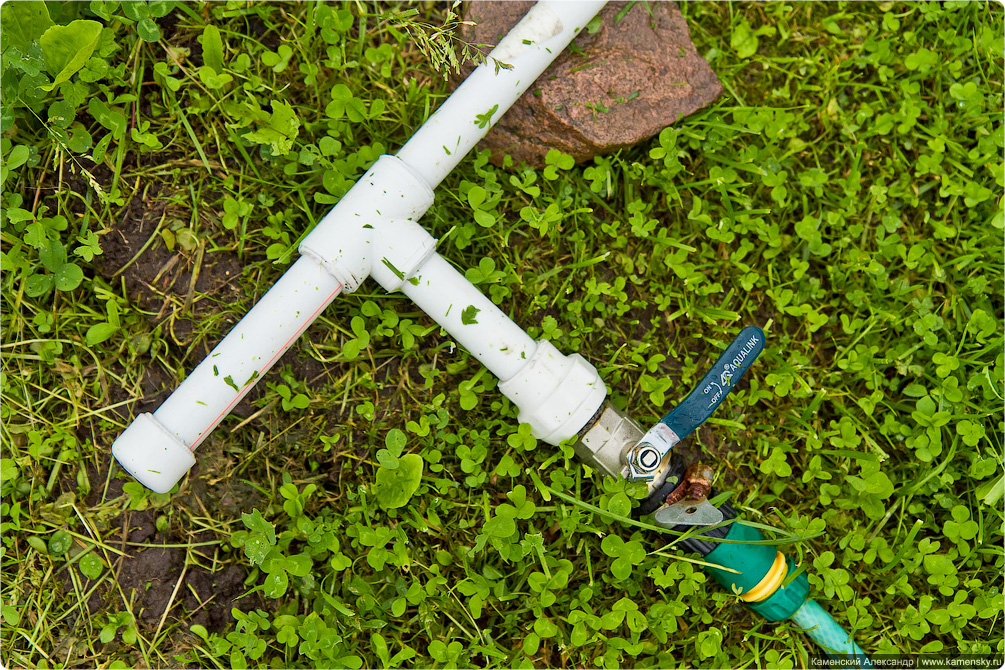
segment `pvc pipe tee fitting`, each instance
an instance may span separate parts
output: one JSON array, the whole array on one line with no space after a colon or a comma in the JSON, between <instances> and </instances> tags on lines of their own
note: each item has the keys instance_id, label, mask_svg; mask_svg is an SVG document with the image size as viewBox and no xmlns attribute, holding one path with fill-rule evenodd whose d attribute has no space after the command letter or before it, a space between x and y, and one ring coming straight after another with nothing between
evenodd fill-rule
<instances>
[{"instance_id":1,"label":"pvc pipe tee fitting","mask_svg":"<svg viewBox=\"0 0 1005 670\"><path fill-rule=\"evenodd\" d=\"M140 482L159 493L168 492L194 463L192 452L322 311L341 291L352 292L370 275L388 291L414 287L413 298L437 307L442 299L433 295L437 287L419 288L417 274L428 264L429 277L450 276L446 263L435 262L435 240L416 223L433 202L432 187L436 186L603 6L606 0L582 0L578 2L539 2L491 54L512 69L482 64L399 151L398 157L382 156L299 245L302 256L153 415L140 415L118 438L111 449L117 460ZM605 388L592 366L579 356L564 357L544 342L537 346L490 303L480 303L473 297L458 309L481 304L485 321L501 325L497 334L484 342L467 332L456 337L473 341L476 355L503 380L502 391L520 407L520 418L533 426L535 435L553 444L573 436L590 419L604 398ZM452 327L447 313L430 315ZM454 288L457 296L467 301L466 287Z\"/></svg>"},{"instance_id":2,"label":"pvc pipe tee fitting","mask_svg":"<svg viewBox=\"0 0 1005 670\"><path fill-rule=\"evenodd\" d=\"M365 174L302 241L299 247L300 254L313 258L343 285L345 292L354 292L367 276L371 276L388 291L398 290L435 251L435 239L416 222L433 203L434 195L428 182L396 156L382 155Z\"/></svg>"}]
</instances>

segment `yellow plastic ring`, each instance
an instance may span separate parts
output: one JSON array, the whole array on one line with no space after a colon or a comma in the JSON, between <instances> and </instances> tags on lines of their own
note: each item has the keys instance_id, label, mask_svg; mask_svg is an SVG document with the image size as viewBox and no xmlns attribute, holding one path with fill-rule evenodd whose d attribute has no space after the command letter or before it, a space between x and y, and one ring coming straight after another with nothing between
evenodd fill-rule
<instances>
[{"instance_id":1,"label":"yellow plastic ring","mask_svg":"<svg viewBox=\"0 0 1005 670\"><path fill-rule=\"evenodd\" d=\"M770 569L758 584L747 592L739 595L742 601L749 602L759 602L768 598L779 588L787 573L788 568L786 560L781 552L777 552L776 557Z\"/></svg>"}]
</instances>

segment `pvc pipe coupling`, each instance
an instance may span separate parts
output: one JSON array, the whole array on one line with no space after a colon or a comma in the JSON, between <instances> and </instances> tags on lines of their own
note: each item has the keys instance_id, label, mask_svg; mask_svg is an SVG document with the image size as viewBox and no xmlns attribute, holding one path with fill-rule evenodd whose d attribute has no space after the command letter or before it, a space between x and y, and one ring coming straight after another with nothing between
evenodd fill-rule
<instances>
[{"instance_id":1,"label":"pvc pipe coupling","mask_svg":"<svg viewBox=\"0 0 1005 670\"><path fill-rule=\"evenodd\" d=\"M519 422L530 424L533 436L555 446L577 435L596 413L606 398L606 386L595 367L578 354L564 356L548 341L540 340L528 363L513 377L500 383L498 389L519 408Z\"/></svg>"}]
</instances>

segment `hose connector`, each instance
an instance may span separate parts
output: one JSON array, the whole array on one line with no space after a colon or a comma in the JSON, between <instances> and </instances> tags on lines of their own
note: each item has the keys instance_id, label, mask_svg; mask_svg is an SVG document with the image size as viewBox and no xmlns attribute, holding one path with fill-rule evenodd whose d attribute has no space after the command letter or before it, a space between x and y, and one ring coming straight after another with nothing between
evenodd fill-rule
<instances>
[{"instance_id":1,"label":"hose connector","mask_svg":"<svg viewBox=\"0 0 1005 670\"><path fill-rule=\"evenodd\" d=\"M786 578L796 568L792 560L786 557L772 545L751 543L766 541L765 537L759 530L740 521L733 521L723 541L718 543L705 557L704 561L726 569L706 568L712 577L730 593L737 595L755 611L770 621L780 621L791 617L806 601L809 590L809 583L804 572L786 584Z\"/></svg>"}]
</instances>

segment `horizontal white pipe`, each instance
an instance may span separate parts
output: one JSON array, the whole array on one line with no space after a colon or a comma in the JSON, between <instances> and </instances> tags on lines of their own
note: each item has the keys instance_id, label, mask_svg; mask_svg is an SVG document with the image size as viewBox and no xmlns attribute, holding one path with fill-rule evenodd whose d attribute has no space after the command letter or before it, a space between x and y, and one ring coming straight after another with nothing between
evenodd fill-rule
<instances>
[{"instance_id":1,"label":"horizontal white pipe","mask_svg":"<svg viewBox=\"0 0 1005 670\"><path fill-rule=\"evenodd\" d=\"M314 320L338 295L343 286L311 259L302 257L295 262L277 282L157 410L154 417L194 450Z\"/></svg>"},{"instance_id":2,"label":"horizontal white pipe","mask_svg":"<svg viewBox=\"0 0 1005 670\"><path fill-rule=\"evenodd\" d=\"M113 454L141 483L156 491L169 490L194 461L183 453L185 449L194 450L273 365L320 313L340 292L343 286L311 258L302 256L259 301L154 413L130 425L113 444ZM179 473L174 473L182 461L192 461Z\"/></svg>"},{"instance_id":3,"label":"horizontal white pipe","mask_svg":"<svg viewBox=\"0 0 1005 670\"><path fill-rule=\"evenodd\" d=\"M434 253L417 271L413 281L406 281L401 289L409 298L502 381L512 378L534 354L536 343L488 298L438 254Z\"/></svg>"},{"instance_id":4,"label":"horizontal white pipe","mask_svg":"<svg viewBox=\"0 0 1005 670\"><path fill-rule=\"evenodd\" d=\"M485 63L477 67L411 138L396 155L425 178L433 189L445 177L545 70L606 3L606 0L551 1L542 0L506 35L490 53ZM507 69L496 64L513 66Z\"/></svg>"}]
</instances>

